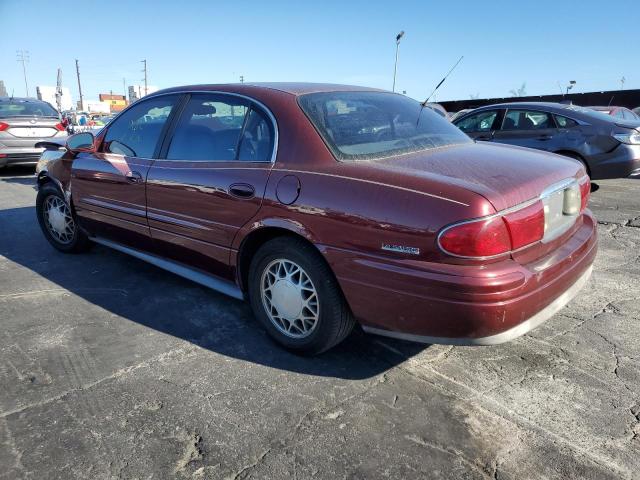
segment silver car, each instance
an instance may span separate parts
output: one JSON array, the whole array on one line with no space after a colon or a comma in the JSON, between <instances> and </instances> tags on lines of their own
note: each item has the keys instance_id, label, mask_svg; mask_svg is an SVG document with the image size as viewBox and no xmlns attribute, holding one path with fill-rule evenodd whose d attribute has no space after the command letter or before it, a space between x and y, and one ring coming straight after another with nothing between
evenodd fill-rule
<instances>
[{"instance_id":1,"label":"silver car","mask_svg":"<svg viewBox=\"0 0 640 480\"><path fill-rule=\"evenodd\" d=\"M36 148L36 143L59 137L63 137L67 135L65 128L60 122L59 114L49 103L31 98L0 97L0 168L10 165L35 165L38 161L43 148Z\"/></svg>"}]
</instances>

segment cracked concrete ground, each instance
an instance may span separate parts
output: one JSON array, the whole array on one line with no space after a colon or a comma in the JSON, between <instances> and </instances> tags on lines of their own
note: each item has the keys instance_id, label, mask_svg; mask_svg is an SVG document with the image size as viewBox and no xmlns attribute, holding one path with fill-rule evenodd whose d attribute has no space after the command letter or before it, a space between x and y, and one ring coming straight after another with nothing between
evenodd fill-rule
<instances>
[{"instance_id":1,"label":"cracked concrete ground","mask_svg":"<svg viewBox=\"0 0 640 480\"><path fill-rule=\"evenodd\" d=\"M568 307L534 332L507 345L475 348L415 345L356 333L336 349L316 359L297 358L274 346L254 321L247 306L121 254L97 246L88 254L73 256L59 254L46 243L35 220L33 179L28 170L10 170L0 174L0 478L110 478L279 479L465 478L472 479L574 478L587 479L640 478L640 203L640 182L630 180L602 181L591 203L600 223L600 250L591 282Z\"/></svg>"}]
</instances>

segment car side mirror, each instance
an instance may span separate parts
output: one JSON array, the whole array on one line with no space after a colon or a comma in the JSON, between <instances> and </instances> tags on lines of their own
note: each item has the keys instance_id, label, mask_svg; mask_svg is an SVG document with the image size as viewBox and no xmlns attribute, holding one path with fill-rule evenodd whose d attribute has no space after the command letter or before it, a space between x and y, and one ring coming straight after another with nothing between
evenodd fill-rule
<instances>
[{"instance_id":1,"label":"car side mirror","mask_svg":"<svg viewBox=\"0 0 640 480\"><path fill-rule=\"evenodd\" d=\"M66 146L67 150L73 153L85 152L89 151L93 151L94 147L94 135L89 132L83 132L69 136L66 142Z\"/></svg>"}]
</instances>

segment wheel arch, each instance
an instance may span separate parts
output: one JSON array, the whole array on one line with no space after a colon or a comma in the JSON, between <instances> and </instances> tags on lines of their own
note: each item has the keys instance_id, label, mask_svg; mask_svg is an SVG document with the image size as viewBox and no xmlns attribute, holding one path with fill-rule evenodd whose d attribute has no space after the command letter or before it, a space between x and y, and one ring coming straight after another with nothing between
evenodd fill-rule
<instances>
[{"instance_id":1,"label":"wheel arch","mask_svg":"<svg viewBox=\"0 0 640 480\"><path fill-rule=\"evenodd\" d=\"M282 237L287 237L299 239L310 245L324 258L320 250L307 232L298 228L293 228L285 223L280 223L276 224L266 224L254 229L244 236L238 248L236 262L237 275L240 287L246 293L248 286L248 278L249 268L254 255L262 245L275 238Z\"/></svg>"},{"instance_id":2,"label":"wheel arch","mask_svg":"<svg viewBox=\"0 0 640 480\"><path fill-rule=\"evenodd\" d=\"M556 154L575 159L581 162L584 166L589 177L591 177L591 170L589 165L585 158L579 153L575 151L565 149L561 149L554 152Z\"/></svg>"}]
</instances>

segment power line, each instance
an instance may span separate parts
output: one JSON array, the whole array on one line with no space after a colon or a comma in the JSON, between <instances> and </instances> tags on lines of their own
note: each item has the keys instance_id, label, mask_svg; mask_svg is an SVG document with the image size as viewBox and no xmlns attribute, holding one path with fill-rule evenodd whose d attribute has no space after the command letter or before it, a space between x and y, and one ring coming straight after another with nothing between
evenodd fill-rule
<instances>
[{"instance_id":1,"label":"power line","mask_svg":"<svg viewBox=\"0 0 640 480\"><path fill-rule=\"evenodd\" d=\"M23 72L25 84L26 94L27 97L29 97L29 90L28 86L26 70L26 66L25 64L29 62L29 51L27 50L18 50L16 51L17 55L17 61L22 63Z\"/></svg>"}]
</instances>

